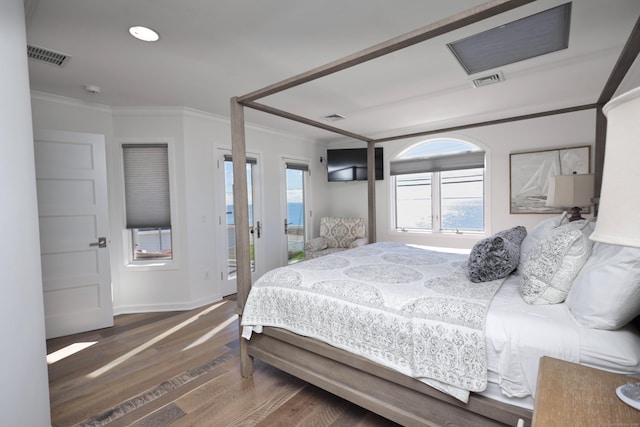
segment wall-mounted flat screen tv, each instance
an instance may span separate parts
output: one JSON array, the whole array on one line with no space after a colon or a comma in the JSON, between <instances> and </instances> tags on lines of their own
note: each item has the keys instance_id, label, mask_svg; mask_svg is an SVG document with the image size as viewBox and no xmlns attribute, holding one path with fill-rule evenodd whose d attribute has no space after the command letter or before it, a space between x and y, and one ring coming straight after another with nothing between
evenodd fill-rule
<instances>
[{"instance_id":1,"label":"wall-mounted flat screen tv","mask_svg":"<svg viewBox=\"0 0 640 427\"><path fill-rule=\"evenodd\" d=\"M367 148L355 148L351 149L327 149L328 181L358 181L367 180ZM383 180L383 147L375 147L375 180Z\"/></svg>"}]
</instances>

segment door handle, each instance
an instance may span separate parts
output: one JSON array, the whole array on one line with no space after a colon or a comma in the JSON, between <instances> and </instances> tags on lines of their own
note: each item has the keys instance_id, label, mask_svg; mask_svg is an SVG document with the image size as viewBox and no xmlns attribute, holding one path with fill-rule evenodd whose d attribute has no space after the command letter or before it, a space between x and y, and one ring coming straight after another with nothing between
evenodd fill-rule
<instances>
[{"instance_id":1,"label":"door handle","mask_svg":"<svg viewBox=\"0 0 640 427\"><path fill-rule=\"evenodd\" d=\"M98 242L90 243L89 246L92 247L104 248L107 247L107 241L106 237L99 237L98 240Z\"/></svg>"},{"instance_id":2,"label":"door handle","mask_svg":"<svg viewBox=\"0 0 640 427\"><path fill-rule=\"evenodd\" d=\"M257 238L260 238L261 236L261 230L262 228L260 220L259 222L258 220L256 226Z\"/></svg>"}]
</instances>

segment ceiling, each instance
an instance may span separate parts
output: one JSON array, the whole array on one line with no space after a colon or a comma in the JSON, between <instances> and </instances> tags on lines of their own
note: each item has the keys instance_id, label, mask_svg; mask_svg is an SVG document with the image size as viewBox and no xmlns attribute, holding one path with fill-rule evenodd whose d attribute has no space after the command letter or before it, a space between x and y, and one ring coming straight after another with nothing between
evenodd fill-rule
<instances>
[{"instance_id":1,"label":"ceiling","mask_svg":"<svg viewBox=\"0 0 640 427\"><path fill-rule=\"evenodd\" d=\"M312 1L282 0L25 0L28 44L72 55L63 67L29 60L31 90L112 106L184 106L228 118L230 97L244 95L483 3L478 0L395 0L338 0ZM260 100L259 102L317 121L336 112L348 118L330 125L375 138L582 105L596 102L640 13L640 0L573 0L569 48L469 76L448 49L445 44L567 2L560 0L540 0L394 53ZM326 141L345 139L325 131L247 109L246 122ZM158 43L139 42L127 33L131 25L145 25L161 33ZM505 82L474 89L470 79L500 71ZM635 64L618 92L640 85L640 67ZM100 86L100 94L89 94L84 85Z\"/></svg>"}]
</instances>

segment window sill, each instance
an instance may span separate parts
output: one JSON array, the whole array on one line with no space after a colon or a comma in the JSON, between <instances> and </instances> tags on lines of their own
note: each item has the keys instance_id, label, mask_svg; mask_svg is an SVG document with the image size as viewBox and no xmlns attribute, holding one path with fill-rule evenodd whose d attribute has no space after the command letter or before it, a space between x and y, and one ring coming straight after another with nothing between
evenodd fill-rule
<instances>
[{"instance_id":1,"label":"window sill","mask_svg":"<svg viewBox=\"0 0 640 427\"><path fill-rule=\"evenodd\" d=\"M446 231L440 232L435 232L423 230L409 230L405 231L391 230L385 239L401 242L408 244L412 244L424 246L432 246L448 248L470 249L479 241L487 236L486 232L472 232L458 233Z\"/></svg>"},{"instance_id":2,"label":"window sill","mask_svg":"<svg viewBox=\"0 0 640 427\"><path fill-rule=\"evenodd\" d=\"M391 230L391 234L400 235L417 235L421 236L430 235L442 237L471 237L476 238L486 236L488 235L486 231L461 231L459 232L446 230L442 231L421 230L417 229L411 229L401 230L395 229Z\"/></svg>"},{"instance_id":3,"label":"window sill","mask_svg":"<svg viewBox=\"0 0 640 427\"><path fill-rule=\"evenodd\" d=\"M125 269L129 271L146 271L169 270L177 270L179 267L175 261L175 260L158 259L156 260L144 260L130 261L125 265Z\"/></svg>"}]
</instances>

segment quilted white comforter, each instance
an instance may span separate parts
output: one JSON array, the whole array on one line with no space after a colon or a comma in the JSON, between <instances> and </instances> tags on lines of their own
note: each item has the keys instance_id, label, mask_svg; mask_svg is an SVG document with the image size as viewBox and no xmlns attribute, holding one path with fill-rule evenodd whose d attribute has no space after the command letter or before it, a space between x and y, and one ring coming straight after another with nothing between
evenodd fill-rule
<instances>
[{"instance_id":1,"label":"quilted white comforter","mask_svg":"<svg viewBox=\"0 0 640 427\"><path fill-rule=\"evenodd\" d=\"M417 379L467 402L470 391L483 391L487 384L487 369L484 328L489 303L503 280L480 283L473 283L467 280L463 269L468 255L430 251L397 243L377 243L276 269L265 274L254 284L245 306L242 318L243 336L249 340L253 332L260 333L263 326L279 327L301 335L311 337L364 357Z\"/></svg>"}]
</instances>

